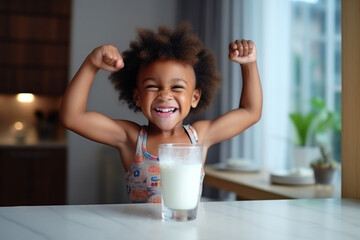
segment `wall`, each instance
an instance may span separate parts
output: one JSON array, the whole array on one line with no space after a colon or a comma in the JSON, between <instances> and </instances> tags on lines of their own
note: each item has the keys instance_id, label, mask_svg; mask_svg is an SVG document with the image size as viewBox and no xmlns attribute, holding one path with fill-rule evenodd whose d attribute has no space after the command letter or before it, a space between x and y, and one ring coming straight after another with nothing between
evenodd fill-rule
<instances>
[{"instance_id":1,"label":"wall","mask_svg":"<svg viewBox=\"0 0 360 240\"><path fill-rule=\"evenodd\" d=\"M74 75L86 56L97 46L110 43L116 45L120 51L125 50L135 35L136 27L145 27L156 28L159 24L175 25L176 9L176 0L154 0L150 1L138 0L109 0L105 1L97 0L73 0L72 9L72 20L70 66L70 79ZM116 203L126 202L123 178L123 171L117 151L109 147L87 140L69 131L67 135L68 151L68 204ZM100 71L93 85L88 103L88 109L100 112L112 118L123 118L133 120L143 124L147 123L141 114L135 114L129 111L126 106L118 102L116 93L113 89L108 78L109 73Z\"/></svg>"}]
</instances>

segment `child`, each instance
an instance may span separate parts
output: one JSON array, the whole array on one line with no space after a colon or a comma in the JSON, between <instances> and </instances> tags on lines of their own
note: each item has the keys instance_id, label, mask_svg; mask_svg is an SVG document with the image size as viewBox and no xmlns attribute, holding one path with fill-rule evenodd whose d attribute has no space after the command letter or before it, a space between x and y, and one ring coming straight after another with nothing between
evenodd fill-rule
<instances>
[{"instance_id":1,"label":"child","mask_svg":"<svg viewBox=\"0 0 360 240\"><path fill-rule=\"evenodd\" d=\"M173 31L166 27L159 27L158 33L146 29L139 30L138 39L130 43L130 48L121 55L115 47L111 45L100 46L92 51L85 60L69 85L63 99L61 110L61 118L64 125L69 129L89 139L115 147L119 150L126 173L127 186L130 202L161 202L159 166L157 161L158 145L164 143L199 143L204 145L204 165L207 151L212 145L231 138L237 135L255 123L260 119L262 108L262 93L256 60L256 48L252 41L238 40L229 44L229 59L240 65L242 70L243 84L239 108L231 111L213 120L196 121L190 125L183 126L183 122L189 113L199 112L209 105L220 83L220 78L215 66L215 59L211 52L203 46L201 42L192 32L188 25L182 25ZM99 113L86 111L87 101L90 88L95 76L100 69L111 71L110 78L119 92L119 99L126 101L131 109L142 112L148 120L148 126L141 126L131 121L111 119Z\"/></svg>"}]
</instances>

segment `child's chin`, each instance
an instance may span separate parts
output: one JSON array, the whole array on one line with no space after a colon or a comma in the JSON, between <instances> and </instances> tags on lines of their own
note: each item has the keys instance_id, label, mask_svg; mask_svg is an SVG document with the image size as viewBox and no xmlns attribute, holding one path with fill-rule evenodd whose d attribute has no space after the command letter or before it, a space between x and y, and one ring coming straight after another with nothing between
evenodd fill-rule
<instances>
[{"instance_id":1,"label":"child's chin","mask_svg":"<svg viewBox=\"0 0 360 240\"><path fill-rule=\"evenodd\" d=\"M176 125L175 123L171 122L168 120L166 121L165 119L163 122L159 122L156 124L158 128L164 131L169 131L174 129Z\"/></svg>"}]
</instances>

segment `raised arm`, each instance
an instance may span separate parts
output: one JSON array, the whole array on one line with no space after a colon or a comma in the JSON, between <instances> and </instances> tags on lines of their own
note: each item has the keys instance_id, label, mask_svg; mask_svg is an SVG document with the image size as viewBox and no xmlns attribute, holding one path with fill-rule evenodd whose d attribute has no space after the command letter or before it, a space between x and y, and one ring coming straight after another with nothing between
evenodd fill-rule
<instances>
[{"instance_id":1,"label":"raised arm","mask_svg":"<svg viewBox=\"0 0 360 240\"><path fill-rule=\"evenodd\" d=\"M121 56L116 48L111 45L104 45L93 50L84 61L82 65L70 83L63 97L60 114L61 120L65 127L89 139L110 145L115 146L121 141L125 141L126 135L124 130L126 124L131 124L124 121L115 121L99 113L86 111L89 92L94 79L98 71L101 69L109 71L113 71L121 69L124 64Z\"/></svg>"},{"instance_id":2,"label":"raised arm","mask_svg":"<svg viewBox=\"0 0 360 240\"><path fill-rule=\"evenodd\" d=\"M227 113L212 121L204 121L195 123L194 126L200 133L202 142L208 147L219 142L232 138L254 124L260 119L262 110L262 91L256 59L256 47L252 41L242 40L238 40L229 44L229 59L240 65L242 72L242 76L243 82L239 108L238 108Z\"/></svg>"}]
</instances>

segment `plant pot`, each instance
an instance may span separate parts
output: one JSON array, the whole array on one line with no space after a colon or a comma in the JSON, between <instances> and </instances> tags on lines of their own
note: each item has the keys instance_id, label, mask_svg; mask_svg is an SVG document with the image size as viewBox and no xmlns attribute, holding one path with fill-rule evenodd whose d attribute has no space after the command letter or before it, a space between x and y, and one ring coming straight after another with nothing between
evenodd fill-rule
<instances>
[{"instance_id":1,"label":"plant pot","mask_svg":"<svg viewBox=\"0 0 360 240\"><path fill-rule=\"evenodd\" d=\"M315 183L318 184L328 185L331 184L335 170L336 169L330 168L313 168L314 171Z\"/></svg>"}]
</instances>

